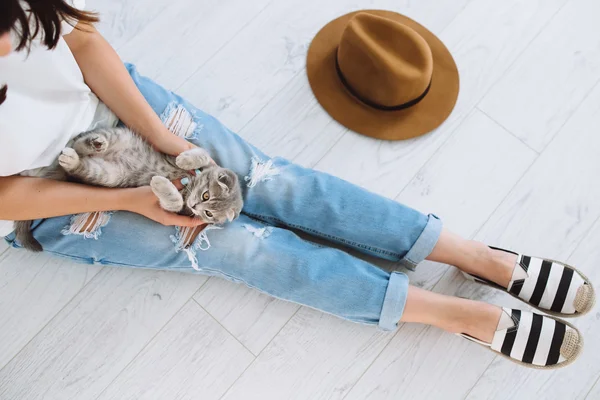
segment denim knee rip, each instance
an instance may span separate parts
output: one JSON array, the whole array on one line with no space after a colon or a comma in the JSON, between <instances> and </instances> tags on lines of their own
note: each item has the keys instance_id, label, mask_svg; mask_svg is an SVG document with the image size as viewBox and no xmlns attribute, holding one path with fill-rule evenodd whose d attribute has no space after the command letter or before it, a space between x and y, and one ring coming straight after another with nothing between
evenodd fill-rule
<instances>
[{"instance_id":1,"label":"denim knee rip","mask_svg":"<svg viewBox=\"0 0 600 400\"><path fill-rule=\"evenodd\" d=\"M69 225L64 227L61 233L64 235L80 235L87 239L93 239L97 240L102 233L102 228L107 225L113 212L89 212L87 213L77 214L71 216Z\"/></svg>"},{"instance_id":2,"label":"denim knee rip","mask_svg":"<svg viewBox=\"0 0 600 400\"><path fill-rule=\"evenodd\" d=\"M273 160L270 159L266 161L264 161L257 157L253 157L251 161L252 163L249 174L244 178L247 183L247 187L251 188L255 186L260 182L272 180L273 177L279 175L279 169L273 166Z\"/></svg>"},{"instance_id":3,"label":"denim knee rip","mask_svg":"<svg viewBox=\"0 0 600 400\"><path fill-rule=\"evenodd\" d=\"M260 227L256 227L249 224L244 224L243 227L248 231L254 235L255 237L263 239L268 237L272 234L273 228L268 226Z\"/></svg>"},{"instance_id":4,"label":"denim knee rip","mask_svg":"<svg viewBox=\"0 0 600 400\"><path fill-rule=\"evenodd\" d=\"M177 252L181 251L185 252L191 264L194 269L200 271L201 269L198 264L197 253L198 250L203 251L209 250L211 246L210 241L207 234L209 230L223 229L222 227L215 225L208 225L199 233L194 240L193 235L195 228L191 227L176 227L176 231L175 234L170 236L171 240L175 245L175 251Z\"/></svg>"},{"instance_id":5,"label":"denim knee rip","mask_svg":"<svg viewBox=\"0 0 600 400\"><path fill-rule=\"evenodd\" d=\"M160 117L164 125L173 133L179 136L187 139L193 137L197 131L202 130L203 126L197 124L195 115L191 113L182 105L172 101L166 108Z\"/></svg>"}]
</instances>

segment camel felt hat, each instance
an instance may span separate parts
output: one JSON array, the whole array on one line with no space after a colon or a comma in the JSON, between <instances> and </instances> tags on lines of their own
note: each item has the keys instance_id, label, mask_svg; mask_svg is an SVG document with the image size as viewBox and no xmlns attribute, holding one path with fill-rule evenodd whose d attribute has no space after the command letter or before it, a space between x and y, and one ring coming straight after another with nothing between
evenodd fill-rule
<instances>
[{"instance_id":1,"label":"camel felt hat","mask_svg":"<svg viewBox=\"0 0 600 400\"><path fill-rule=\"evenodd\" d=\"M411 19L395 12L376 10L365 10L347 14L332 21L320 30L311 43L307 57L307 75L314 95L325 110L337 121L353 131L376 138L388 140L398 140L416 137L432 131L447 119L455 105L459 89L459 77L456 65L449 51L437 37L424 27Z\"/></svg>"}]
</instances>

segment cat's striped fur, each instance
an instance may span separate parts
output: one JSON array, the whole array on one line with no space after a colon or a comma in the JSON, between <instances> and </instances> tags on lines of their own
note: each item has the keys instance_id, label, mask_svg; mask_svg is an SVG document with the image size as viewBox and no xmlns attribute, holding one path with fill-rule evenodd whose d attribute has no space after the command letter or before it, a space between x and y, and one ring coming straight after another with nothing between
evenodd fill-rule
<instances>
[{"instance_id":1,"label":"cat's striped fur","mask_svg":"<svg viewBox=\"0 0 600 400\"><path fill-rule=\"evenodd\" d=\"M92 185L123 188L150 185L165 210L200 218L209 223L221 224L239 217L243 204L241 190L238 177L233 171L216 166L208 154L204 149L198 148L186 151L175 157L163 154L153 149L150 144L127 128L102 128L80 134L72 141L72 146L64 149L58 159L59 166L49 167L43 174L50 179L62 179L64 171L73 180ZM41 251L42 247L34 238L30 229L31 221L17 221L15 225L16 237L23 247L33 251ZM183 190L179 191L170 181L186 177L190 180ZM194 175L190 171L201 170L200 174Z\"/></svg>"}]
</instances>

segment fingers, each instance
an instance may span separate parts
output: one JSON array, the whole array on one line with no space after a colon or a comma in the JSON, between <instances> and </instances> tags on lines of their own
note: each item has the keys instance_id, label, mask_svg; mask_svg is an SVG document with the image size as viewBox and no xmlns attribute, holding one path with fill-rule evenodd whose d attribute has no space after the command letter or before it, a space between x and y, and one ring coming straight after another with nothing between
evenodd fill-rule
<instances>
[{"instance_id":1,"label":"fingers","mask_svg":"<svg viewBox=\"0 0 600 400\"><path fill-rule=\"evenodd\" d=\"M199 227L206 227L208 224L201 220L189 218L186 222L186 224L180 224L179 226Z\"/></svg>"},{"instance_id":2,"label":"fingers","mask_svg":"<svg viewBox=\"0 0 600 400\"><path fill-rule=\"evenodd\" d=\"M195 227L207 224L201 219L199 218L188 217L179 215L174 215L168 219L167 224L170 225L176 226Z\"/></svg>"},{"instance_id":3,"label":"fingers","mask_svg":"<svg viewBox=\"0 0 600 400\"><path fill-rule=\"evenodd\" d=\"M184 178L173 180L172 181L172 182L177 189L179 190L183 189L186 184L189 183L189 178L185 177Z\"/></svg>"},{"instance_id":4,"label":"fingers","mask_svg":"<svg viewBox=\"0 0 600 400\"><path fill-rule=\"evenodd\" d=\"M177 220L169 221L169 225L183 226L196 227L194 226L206 225L206 222L205 222L198 218L195 218L180 216L182 218L180 218L175 219Z\"/></svg>"},{"instance_id":5,"label":"fingers","mask_svg":"<svg viewBox=\"0 0 600 400\"><path fill-rule=\"evenodd\" d=\"M190 179L189 177L185 177L176 180L172 180L172 182L178 190L182 189L189 183ZM191 171L191 174L196 176L200 175L201 171L199 169L195 169L197 170Z\"/></svg>"}]
</instances>

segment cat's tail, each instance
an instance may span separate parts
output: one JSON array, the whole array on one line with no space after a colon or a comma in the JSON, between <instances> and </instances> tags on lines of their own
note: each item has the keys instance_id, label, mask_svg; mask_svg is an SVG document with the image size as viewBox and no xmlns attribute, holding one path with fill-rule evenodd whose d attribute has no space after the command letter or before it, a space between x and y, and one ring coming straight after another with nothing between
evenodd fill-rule
<instances>
[{"instance_id":1,"label":"cat's tail","mask_svg":"<svg viewBox=\"0 0 600 400\"><path fill-rule=\"evenodd\" d=\"M35 252L39 252L43 251L43 247L34 237L32 233L31 228L32 221L15 221L14 225L16 238L21 246L31 251Z\"/></svg>"},{"instance_id":2,"label":"cat's tail","mask_svg":"<svg viewBox=\"0 0 600 400\"><path fill-rule=\"evenodd\" d=\"M32 221L15 221L14 226L16 238L21 246L31 251L38 252L43 251L43 247L34 237L31 230ZM68 177L64 169L58 166L58 162L56 159L51 166L43 168L34 174L38 177L62 181L66 181ZM23 173L20 175L28 175Z\"/></svg>"}]
</instances>

